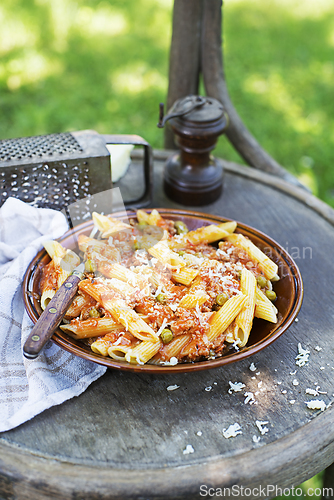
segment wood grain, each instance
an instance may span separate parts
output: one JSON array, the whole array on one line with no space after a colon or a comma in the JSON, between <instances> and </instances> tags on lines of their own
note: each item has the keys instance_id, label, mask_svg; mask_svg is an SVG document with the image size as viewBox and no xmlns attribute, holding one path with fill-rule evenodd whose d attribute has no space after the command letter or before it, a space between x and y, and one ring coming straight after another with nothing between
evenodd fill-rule
<instances>
[{"instance_id":1,"label":"wood grain","mask_svg":"<svg viewBox=\"0 0 334 500\"><path fill-rule=\"evenodd\" d=\"M202 12L202 0L174 0L172 34L169 63L169 82L167 100L167 112L177 99L190 95L198 95L200 67L200 47ZM165 148L170 149L175 149L174 135L168 125L165 129Z\"/></svg>"}]
</instances>

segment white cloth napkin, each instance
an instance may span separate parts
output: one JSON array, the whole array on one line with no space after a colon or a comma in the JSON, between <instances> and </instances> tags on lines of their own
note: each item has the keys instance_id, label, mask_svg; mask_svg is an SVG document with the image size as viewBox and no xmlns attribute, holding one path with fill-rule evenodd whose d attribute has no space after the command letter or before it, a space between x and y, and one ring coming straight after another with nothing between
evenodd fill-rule
<instances>
[{"instance_id":1,"label":"white cloth napkin","mask_svg":"<svg viewBox=\"0 0 334 500\"><path fill-rule=\"evenodd\" d=\"M95 380L105 373L106 368L68 353L53 343L49 341L40 355L35 360L27 360L22 353L22 347L33 325L25 310L22 295L22 282L27 266L42 247L43 241L58 238L67 230L67 224L64 216L59 212L49 209L35 208L13 198L9 198L0 209L0 432L6 431L19 425L45 410L80 394Z\"/></svg>"}]
</instances>

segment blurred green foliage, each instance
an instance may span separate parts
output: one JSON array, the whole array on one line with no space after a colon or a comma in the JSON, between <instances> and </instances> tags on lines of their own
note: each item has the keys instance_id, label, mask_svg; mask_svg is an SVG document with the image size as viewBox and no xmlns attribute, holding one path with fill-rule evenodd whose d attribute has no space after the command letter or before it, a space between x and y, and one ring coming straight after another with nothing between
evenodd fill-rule
<instances>
[{"instance_id":1,"label":"blurred green foliage","mask_svg":"<svg viewBox=\"0 0 334 500\"><path fill-rule=\"evenodd\" d=\"M102 133L133 133L141 135L156 148L163 148L163 132L156 127L159 102L166 101L168 82L168 63L173 0L38 0L2 0L0 7L0 139L90 128ZM232 100L245 123L263 147L280 163L311 188L316 195L334 207L334 131L332 90L334 77L334 3L330 0L227 0L224 4L224 60L227 83ZM233 161L243 162L224 136L219 139L215 154Z\"/></svg>"},{"instance_id":2,"label":"blurred green foliage","mask_svg":"<svg viewBox=\"0 0 334 500\"><path fill-rule=\"evenodd\" d=\"M293 489L290 489L290 494L288 494L288 490L284 491L284 488L282 488L282 495L276 497L276 500L295 500L299 498L302 498L306 500L322 500L322 491L323 475L323 471Z\"/></svg>"}]
</instances>

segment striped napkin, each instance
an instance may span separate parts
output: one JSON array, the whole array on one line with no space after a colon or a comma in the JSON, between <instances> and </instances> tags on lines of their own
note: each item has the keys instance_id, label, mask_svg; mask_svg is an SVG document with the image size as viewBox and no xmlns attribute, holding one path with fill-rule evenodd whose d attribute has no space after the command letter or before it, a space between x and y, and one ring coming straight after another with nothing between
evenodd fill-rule
<instances>
[{"instance_id":1,"label":"striped napkin","mask_svg":"<svg viewBox=\"0 0 334 500\"><path fill-rule=\"evenodd\" d=\"M79 395L95 380L105 373L106 368L72 355L49 341L40 355L35 360L27 360L22 353L22 347L32 328L33 324L25 311L22 295L22 282L27 267L36 254L42 247L43 241L58 238L67 230L67 222L61 213L53 210L32 207L17 199L9 198L0 209L0 433L14 428L54 405L58 405L71 398Z\"/></svg>"}]
</instances>

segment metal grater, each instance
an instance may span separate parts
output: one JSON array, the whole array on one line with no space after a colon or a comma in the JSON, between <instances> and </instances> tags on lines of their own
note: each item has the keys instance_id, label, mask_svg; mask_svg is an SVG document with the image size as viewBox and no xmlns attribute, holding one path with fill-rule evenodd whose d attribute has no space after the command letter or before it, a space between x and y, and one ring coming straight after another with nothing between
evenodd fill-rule
<instances>
[{"instance_id":1,"label":"metal grater","mask_svg":"<svg viewBox=\"0 0 334 500\"><path fill-rule=\"evenodd\" d=\"M129 201L131 205L144 206L149 203L151 194L151 148L143 139L136 136L125 136L101 135L92 130L78 132L53 134L4 140L0 141L0 206L9 197L15 197L34 206L50 208L60 210L77 201L91 195L111 189L112 185L111 179L110 156L105 144L135 144L145 146L144 165L146 186L143 194L139 199Z\"/></svg>"}]
</instances>

